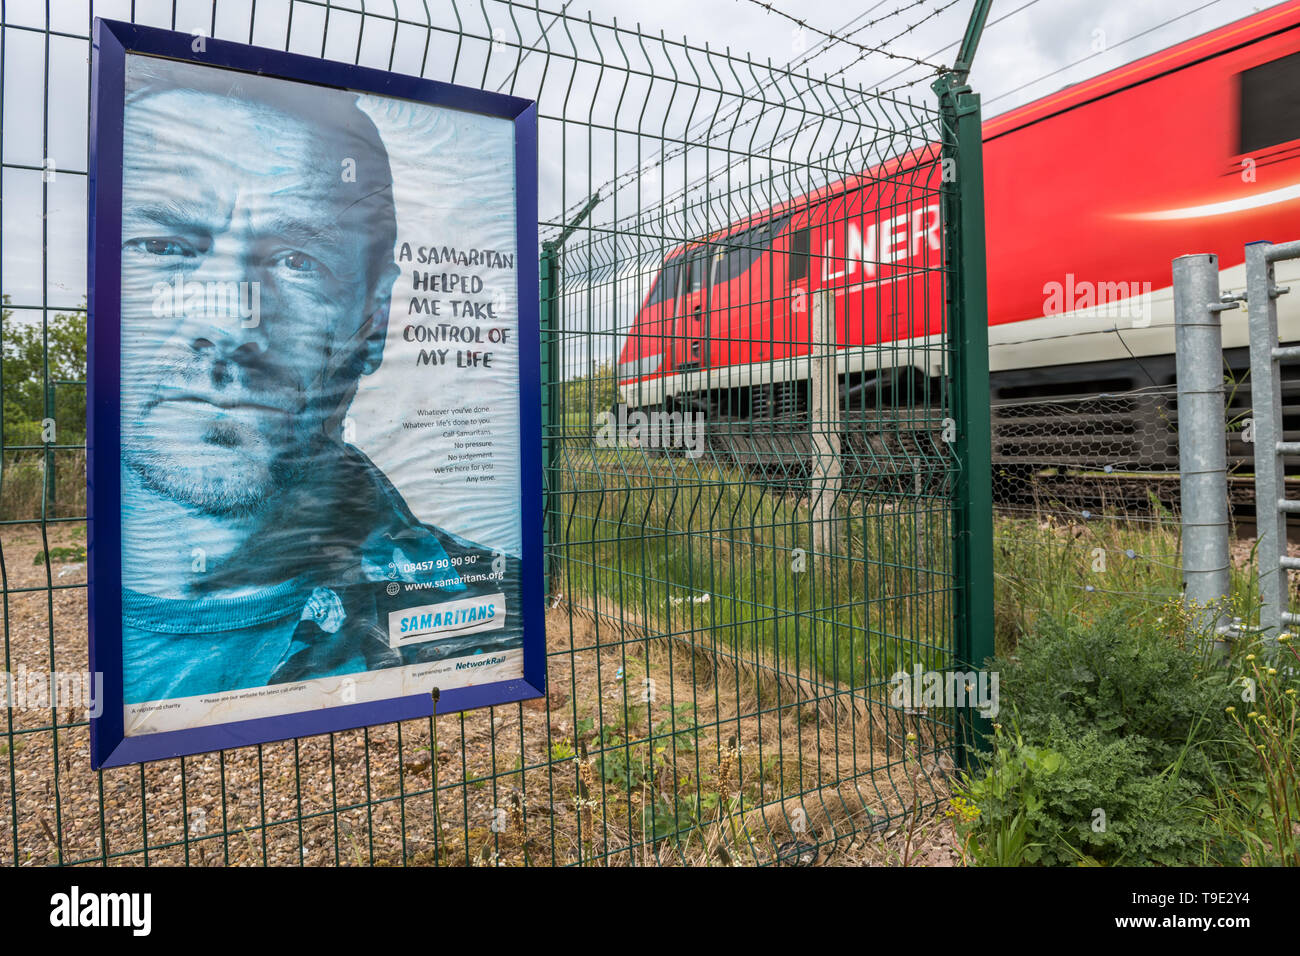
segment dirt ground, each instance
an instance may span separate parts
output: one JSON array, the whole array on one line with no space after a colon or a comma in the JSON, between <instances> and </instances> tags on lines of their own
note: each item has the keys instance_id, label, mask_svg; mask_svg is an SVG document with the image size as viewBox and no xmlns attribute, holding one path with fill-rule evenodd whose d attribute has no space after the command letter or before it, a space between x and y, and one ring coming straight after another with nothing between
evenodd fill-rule
<instances>
[{"instance_id":1,"label":"dirt ground","mask_svg":"<svg viewBox=\"0 0 1300 956\"><path fill-rule=\"evenodd\" d=\"M951 825L943 816L950 760L925 728L898 728L842 690L784 677L682 640L663 640L560 605L547 612L548 696L520 704L444 716L428 719L93 773L89 767L89 736L84 711L31 708L0 713L0 864L88 863L226 865L375 865L440 863L455 865L741 865L780 862L796 865L957 865L960 859ZM6 670L86 670L86 571L82 525L9 526L0 535ZM49 564L35 560L48 547L56 558Z\"/></svg>"}]
</instances>

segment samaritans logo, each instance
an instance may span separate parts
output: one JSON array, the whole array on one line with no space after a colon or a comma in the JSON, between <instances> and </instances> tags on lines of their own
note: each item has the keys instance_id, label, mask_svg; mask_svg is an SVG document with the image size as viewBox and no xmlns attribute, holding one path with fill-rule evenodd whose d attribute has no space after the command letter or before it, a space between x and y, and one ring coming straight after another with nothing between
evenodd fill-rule
<instances>
[{"instance_id":1,"label":"samaritans logo","mask_svg":"<svg viewBox=\"0 0 1300 956\"><path fill-rule=\"evenodd\" d=\"M497 593L431 605L403 609L389 613L389 644L393 647L440 638L504 628L506 615L505 594Z\"/></svg>"},{"instance_id":2,"label":"samaritans logo","mask_svg":"<svg viewBox=\"0 0 1300 956\"><path fill-rule=\"evenodd\" d=\"M682 448L686 456L693 459L704 455L704 414L698 413L669 412L660 410L647 412L636 410L629 412L626 406L620 403L613 412L601 412L595 416L596 431L594 440L598 447L610 448L622 446L665 449Z\"/></svg>"}]
</instances>

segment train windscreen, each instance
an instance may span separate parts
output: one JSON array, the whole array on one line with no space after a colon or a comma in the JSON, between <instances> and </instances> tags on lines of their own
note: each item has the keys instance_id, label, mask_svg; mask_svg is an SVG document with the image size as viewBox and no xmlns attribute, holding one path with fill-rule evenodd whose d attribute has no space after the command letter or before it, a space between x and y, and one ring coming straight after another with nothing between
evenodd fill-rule
<instances>
[{"instance_id":1,"label":"train windscreen","mask_svg":"<svg viewBox=\"0 0 1300 956\"><path fill-rule=\"evenodd\" d=\"M1242 73L1240 77L1240 153L1247 153L1300 138L1300 52L1262 64Z\"/></svg>"},{"instance_id":2,"label":"train windscreen","mask_svg":"<svg viewBox=\"0 0 1300 956\"><path fill-rule=\"evenodd\" d=\"M791 217L787 215L746 229L728 236L719 243L722 250L715 262L715 284L727 282L744 274L770 246L775 237L781 233Z\"/></svg>"},{"instance_id":3,"label":"train windscreen","mask_svg":"<svg viewBox=\"0 0 1300 956\"><path fill-rule=\"evenodd\" d=\"M647 301L647 306L659 304L675 297L677 291L681 260L680 256L663 267Z\"/></svg>"}]
</instances>

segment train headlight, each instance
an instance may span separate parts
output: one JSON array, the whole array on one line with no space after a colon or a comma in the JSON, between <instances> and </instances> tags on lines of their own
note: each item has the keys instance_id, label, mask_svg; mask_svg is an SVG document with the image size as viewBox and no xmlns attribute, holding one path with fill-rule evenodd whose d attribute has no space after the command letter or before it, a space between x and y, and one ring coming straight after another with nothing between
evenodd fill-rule
<instances>
[{"instance_id":1,"label":"train headlight","mask_svg":"<svg viewBox=\"0 0 1300 956\"><path fill-rule=\"evenodd\" d=\"M663 362L663 354L648 356L636 360L620 363L617 370L619 380L635 379L652 374L660 369Z\"/></svg>"}]
</instances>

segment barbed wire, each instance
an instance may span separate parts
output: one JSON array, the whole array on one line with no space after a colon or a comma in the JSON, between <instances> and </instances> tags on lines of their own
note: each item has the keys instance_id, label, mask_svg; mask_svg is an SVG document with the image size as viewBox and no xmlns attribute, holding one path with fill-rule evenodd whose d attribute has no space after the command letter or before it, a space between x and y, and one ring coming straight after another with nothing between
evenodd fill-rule
<instances>
[{"instance_id":1,"label":"barbed wire","mask_svg":"<svg viewBox=\"0 0 1300 956\"><path fill-rule=\"evenodd\" d=\"M841 37L836 40L859 49L865 56L877 53L896 60L905 60L914 65L930 68L937 72L941 71L943 67L903 54L893 53L882 47L863 44ZM799 27L829 38L834 35L810 24L807 20L799 18L780 9L770 0L747 0L752 4L795 24ZM929 0L913 0L909 7L923 6ZM951 0L944 8L953 5L961 0Z\"/></svg>"},{"instance_id":2,"label":"barbed wire","mask_svg":"<svg viewBox=\"0 0 1300 956\"><path fill-rule=\"evenodd\" d=\"M592 195L600 194L607 186L616 184L616 192L636 177L685 153L689 146L684 144L671 151L660 153L661 158L619 175L601 185ZM661 211L677 200L689 196L692 191L716 178L718 173L702 175L676 191L663 197L658 207ZM880 89L880 85L914 68L915 64L910 64L901 70L884 78L873 86L876 96L886 97L930 78L929 75L923 75L890 88ZM1028 0L1020 6L998 17L986 24L985 31L1036 5L1041 0ZM956 0L937 9L885 42L892 42L955 4ZM861 57L826 75L827 79L841 76L862 59ZM761 114L746 120L723 132L732 133L756 122L761 118ZM773 140L772 147L783 144L800 132L797 128ZM927 56L928 60L960 44L959 40L945 45ZM744 163L745 156L728 164L720 171L725 173ZM566 220L587 200L583 198L564 213ZM705 140L706 144L715 140L725 133L721 132ZM729 115L737 115L743 107L742 103ZM833 47L832 43L815 55L820 55ZM843 116L845 111L836 113L828 111L827 115ZM921 4L917 2L899 10L910 9ZM826 44L826 37L818 43ZM763 88L761 83L755 90ZM838 38L829 38L838 42ZM858 32L862 27L853 31Z\"/></svg>"},{"instance_id":3,"label":"barbed wire","mask_svg":"<svg viewBox=\"0 0 1300 956\"><path fill-rule=\"evenodd\" d=\"M1034 79L984 101L988 105L1071 68L1179 21L1223 1L1211 1L1146 29L1060 68L1042 74ZM882 88L882 85L914 68L910 65L882 79L871 86L879 96L887 96L926 80L928 76L921 76L904 82L893 87ZM984 31L1036 4L1040 0L1029 1L986 24ZM926 55L927 61L958 45L959 41L955 41ZM838 71L827 75L828 80L839 75Z\"/></svg>"},{"instance_id":4,"label":"barbed wire","mask_svg":"<svg viewBox=\"0 0 1300 956\"><path fill-rule=\"evenodd\" d=\"M1109 46L1106 50L1097 52L989 99L986 103L994 102L1097 56L1164 28L1196 13L1218 4L1222 0L1210 0L1186 12L1167 19ZM837 43L844 43L864 50L864 45L811 26L774 6L770 0L748 0L753 4L810 30L822 37L823 48L806 59L824 54ZM692 144L684 143L671 151L661 152L661 158L615 177L600 186L593 195L599 194L608 186L615 185L615 193L646 171L662 166L686 152ZM729 163L719 171L701 176L664 197L658 206L661 212L679 199L684 199L701 186L743 164L748 157L742 157ZM882 84L920 65L929 68L934 67L930 59L957 45L961 41L954 41L927 55L926 60L916 60L897 72L881 80ZM916 1L900 7L888 14L855 28L849 36L857 33L869 26L924 4L927 0ZM889 43L914 29L922 23L956 4L959 0L952 0L932 11L923 18L884 42ZM875 92L877 96L889 96L930 78L923 75L889 88L881 89L877 83ZM984 29L987 30L1037 4L1040 0L1029 1L989 22ZM706 139L705 144L753 124L763 117L760 113ZM1076 338L1078 333L1072 333L1010 342L995 343L992 347L1004 347L1060 338ZM825 76L829 79L842 75L864 58L865 54ZM772 140L771 148L789 141L802 130L798 128ZM1090 331L1082 334L1116 334L1127 351L1120 328ZM738 115L745 105L741 103L729 115ZM566 220L581 203L570 208L565 214ZM1155 328L1172 327L1168 324L1157 324ZM836 114L841 116L848 110L843 110ZM871 10L880 7L878 2ZM762 90L762 83L755 89Z\"/></svg>"},{"instance_id":5,"label":"barbed wire","mask_svg":"<svg viewBox=\"0 0 1300 956\"><path fill-rule=\"evenodd\" d=\"M878 91L880 95L886 95L913 85L929 77L924 76L911 80L890 89L879 89L883 84L902 75L913 67L908 66L880 80L869 87ZM984 28L985 32L1004 21L1037 4L1041 0L1029 0L1021 6L987 23ZM959 45L960 39L951 42L927 55L925 59L929 60ZM832 77L839 75L838 71L827 76Z\"/></svg>"},{"instance_id":6,"label":"barbed wire","mask_svg":"<svg viewBox=\"0 0 1300 956\"><path fill-rule=\"evenodd\" d=\"M838 44L846 44L866 51L856 59L826 76L832 77L841 76L852 66L860 62L875 49L857 43L848 38L892 17L925 4L931 0L915 0L911 3L901 6L890 13L855 28L847 35L806 27L823 38L817 42L820 49L794 61L787 68L789 72L806 67L808 63L830 51ZM692 146L702 145L688 142L668 151L661 150L656 154L658 158L610 179L600 185L590 195L599 195L609 186L614 185L616 191L645 172L662 165L686 152ZM766 83L761 82L755 87L740 94L740 102L724 116L716 118L708 117L695 124L693 128L698 129L706 123L717 125L722 121L739 115L744 108L746 99L756 94L776 81L772 76ZM938 8L896 34L884 40L882 44L889 44L906 35L924 23L961 1L950 0ZM738 130L753 124L762 118L761 112L752 117L709 136L703 145L713 142L724 135L733 135ZM711 177L703 176L688 184L679 191L664 198L661 205L687 194L695 187L707 181ZM577 201L563 213L566 221L587 202L588 197ZM944 68L918 60L909 64L908 69L917 65L932 67L938 73ZM795 130L785 137L774 141L771 145L777 146L799 131ZM885 0L881 0L858 17L879 7ZM787 15L772 7L768 12L777 12L789 19ZM852 24L852 20L838 29L842 31ZM760 6L769 7L771 5L750 0ZM896 60L902 56L885 53ZM688 141L691 127L688 127ZM1029 0L1033 3L1039 0Z\"/></svg>"}]
</instances>

